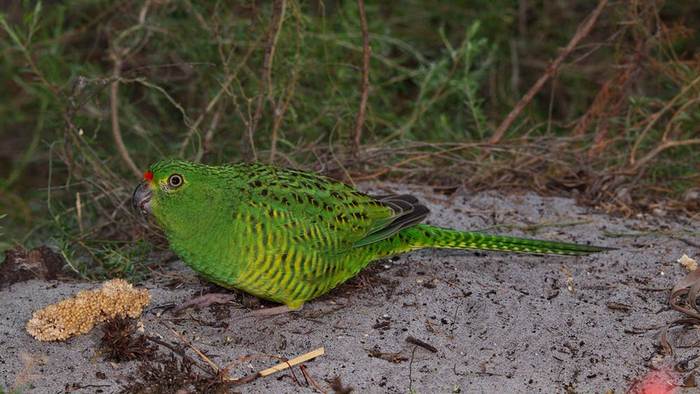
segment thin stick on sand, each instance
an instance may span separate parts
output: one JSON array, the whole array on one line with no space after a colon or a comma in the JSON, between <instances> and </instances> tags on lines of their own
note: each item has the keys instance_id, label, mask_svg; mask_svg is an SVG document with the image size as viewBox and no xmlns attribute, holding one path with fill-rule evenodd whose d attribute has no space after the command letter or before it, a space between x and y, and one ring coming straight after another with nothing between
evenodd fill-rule
<instances>
[{"instance_id":1,"label":"thin stick on sand","mask_svg":"<svg viewBox=\"0 0 700 394\"><path fill-rule=\"evenodd\" d=\"M305 362L325 354L325 349L321 347L312 351L276 365L248 376L233 380L236 383L241 384L248 383L260 377L265 377L290 368L294 366Z\"/></svg>"}]
</instances>

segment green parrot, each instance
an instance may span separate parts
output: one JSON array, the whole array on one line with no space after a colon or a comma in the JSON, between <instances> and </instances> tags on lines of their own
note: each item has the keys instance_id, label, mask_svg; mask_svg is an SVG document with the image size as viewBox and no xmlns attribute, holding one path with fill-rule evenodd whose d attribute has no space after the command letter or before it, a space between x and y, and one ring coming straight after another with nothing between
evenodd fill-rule
<instances>
[{"instance_id":1,"label":"green parrot","mask_svg":"<svg viewBox=\"0 0 700 394\"><path fill-rule=\"evenodd\" d=\"M609 249L601 247L452 230L420 223L430 211L411 195L370 196L340 182L316 174L255 163L212 166L177 160L164 160L153 164L144 175L144 181L133 191L133 205L143 213L152 215L168 237L172 249L193 269L207 279L223 287L239 289L261 298L284 304L291 310L300 308L305 302L320 296L356 275L372 261L410 251L426 248L442 248L488 250L538 254L585 255Z\"/></svg>"}]
</instances>

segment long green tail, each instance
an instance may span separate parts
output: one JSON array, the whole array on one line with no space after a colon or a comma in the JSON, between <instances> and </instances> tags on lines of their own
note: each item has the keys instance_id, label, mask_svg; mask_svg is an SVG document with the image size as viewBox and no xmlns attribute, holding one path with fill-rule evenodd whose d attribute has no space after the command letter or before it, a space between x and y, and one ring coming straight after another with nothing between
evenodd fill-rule
<instances>
[{"instance_id":1,"label":"long green tail","mask_svg":"<svg viewBox=\"0 0 700 394\"><path fill-rule=\"evenodd\" d=\"M573 255L586 255L612 249L610 248L561 242L540 240L487 234L478 232L468 232L442 228L428 225L420 224L400 231L403 235L408 237L414 249L431 248L443 248L503 251L536 254Z\"/></svg>"}]
</instances>

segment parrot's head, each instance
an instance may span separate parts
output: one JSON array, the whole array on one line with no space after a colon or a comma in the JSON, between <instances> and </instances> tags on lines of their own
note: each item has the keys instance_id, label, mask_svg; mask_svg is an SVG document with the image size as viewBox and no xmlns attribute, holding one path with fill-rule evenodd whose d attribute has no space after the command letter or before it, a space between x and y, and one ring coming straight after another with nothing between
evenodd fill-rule
<instances>
[{"instance_id":1,"label":"parrot's head","mask_svg":"<svg viewBox=\"0 0 700 394\"><path fill-rule=\"evenodd\" d=\"M136 188L132 197L132 205L144 215L152 215L156 220L168 233L175 232L186 237L189 232L202 230L202 226L207 226L216 215L215 205L225 191L218 187L222 183L209 171L207 166L179 160L165 160L152 164L144 174L144 179Z\"/></svg>"}]
</instances>

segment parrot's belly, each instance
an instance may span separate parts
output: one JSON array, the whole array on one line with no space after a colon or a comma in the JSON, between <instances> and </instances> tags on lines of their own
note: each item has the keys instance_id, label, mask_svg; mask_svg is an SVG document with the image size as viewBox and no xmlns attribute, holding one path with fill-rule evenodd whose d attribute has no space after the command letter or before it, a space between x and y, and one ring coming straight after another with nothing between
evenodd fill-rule
<instances>
[{"instance_id":1,"label":"parrot's belly","mask_svg":"<svg viewBox=\"0 0 700 394\"><path fill-rule=\"evenodd\" d=\"M355 276L371 259L363 253L355 253L324 258L316 254L310 256L300 254L286 253L258 258L250 254L248 259L220 257L215 261L198 258L185 251L178 252L186 264L208 280L222 287L241 290L261 298L285 304L292 309L300 308L303 303L326 293L341 283Z\"/></svg>"},{"instance_id":2,"label":"parrot's belly","mask_svg":"<svg viewBox=\"0 0 700 394\"><path fill-rule=\"evenodd\" d=\"M345 247L341 251L315 244L290 242L290 237L274 237L252 231L252 227L249 234L246 230L239 233L240 239L232 241L224 240L217 242L200 240L195 237L171 238L171 247L183 260L189 266L208 280L223 287L239 289L261 298L285 304L292 309L298 308L305 302L325 294L340 284L353 277L373 260L386 256L393 245L384 246L388 240L361 247ZM200 247L206 243L208 247Z\"/></svg>"},{"instance_id":3,"label":"parrot's belly","mask_svg":"<svg viewBox=\"0 0 700 394\"><path fill-rule=\"evenodd\" d=\"M286 253L272 258L261 264L251 264L242 270L231 286L262 298L285 304L292 309L300 308L303 303L326 293L348 279L356 275L358 270L347 269L354 264L347 264L350 259L354 260L354 256L339 256L334 260L320 258L316 256L300 256L296 258ZM361 265L365 266L367 262Z\"/></svg>"}]
</instances>

